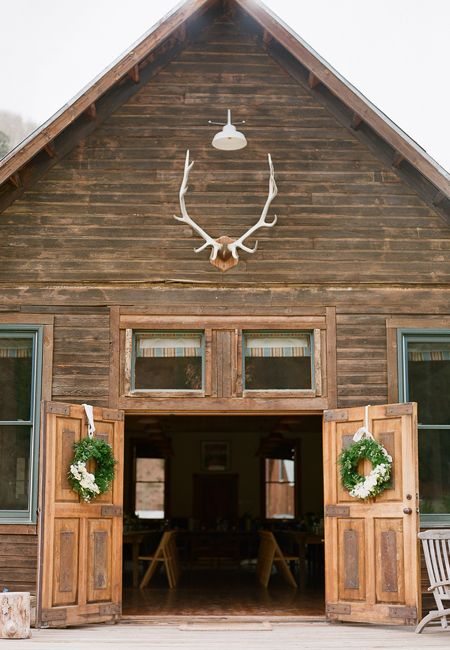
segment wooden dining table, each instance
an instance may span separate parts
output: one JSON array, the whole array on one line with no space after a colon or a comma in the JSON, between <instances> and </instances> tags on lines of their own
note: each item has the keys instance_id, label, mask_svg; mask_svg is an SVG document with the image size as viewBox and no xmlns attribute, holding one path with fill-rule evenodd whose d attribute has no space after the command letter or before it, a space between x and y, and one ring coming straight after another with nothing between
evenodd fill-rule
<instances>
[{"instance_id":1,"label":"wooden dining table","mask_svg":"<svg viewBox=\"0 0 450 650\"><path fill-rule=\"evenodd\" d=\"M145 537L146 533L145 531L128 531L123 533L123 545L128 544L132 546L132 583L133 587L139 587L139 559L140 545Z\"/></svg>"}]
</instances>

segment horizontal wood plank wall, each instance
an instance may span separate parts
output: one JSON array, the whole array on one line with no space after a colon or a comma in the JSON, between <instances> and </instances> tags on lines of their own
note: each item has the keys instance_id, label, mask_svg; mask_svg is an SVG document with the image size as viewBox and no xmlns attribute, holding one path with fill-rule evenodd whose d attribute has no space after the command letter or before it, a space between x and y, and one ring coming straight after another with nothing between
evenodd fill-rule
<instances>
[{"instance_id":1,"label":"horizontal wood plank wall","mask_svg":"<svg viewBox=\"0 0 450 650\"><path fill-rule=\"evenodd\" d=\"M385 167L308 92L279 67L251 37L236 32L234 25L219 22L187 49L13 205L0 216L0 311L55 313L53 399L107 406L109 398L109 306L144 307L156 313L306 315L314 307L336 307L338 406L381 403L387 400L386 335L385 318L391 315L450 314L450 230L391 169ZM242 254L238 265L224 275L210 265L207 251L197 255L192 250L201 243L186 226L175 221L186 148L195 162L186 199L189 212L212 236L239 236L258 219L266 198L268 181L267 152L273 156L279 193L270 210L280 218L274 228L260 230L258 251L254 255ZM6 534L0 529L0 587L35 590L36 535ZM236 120L244 119L248 147L237 154L216 152L209 144L216 129L207 125L207 119L222 121L230 107Z\"/></svg>"},{"instance_id":2,"label":"horizontal wood plank wall","mask_svg":"<svg viewBox=\"0 0 450 650\"><path fill-rule=\"evenodd\" d=\"M108 405L109 377L109 313L101 314L73 313L57 315L55 319L53 387L53 399L59 401L81 403L87 401L93 405Z\"/></svg>"},{"instance_id":3,"label":"horizontal wood plank wall","mask_svg":"<svg viewBox=\"0 0 450 650\"><path fill-rule=\"evenodd\" d=\"M36 534L16 534L4 532L8 529L5 524L0 532L0 591L6 588L10 591L29 591L35 593L36 588L38 537ZM11 529L18 528L12 525Z\"/></svg>"},{"instance_id":4,"label":"horizontal wood plank wall","mask_svg":"<svg viewBox=\"0 0 450 650\"><path fill-rule=\"evenodd\" d=\"M437 284L450 281L449 230L409 187L401 182L392 168L385 168L348 130L341 126L311 93L288 75L250 36L238 33L232 23L218 22L92 133L72 153L3 214L5 263L0 268L0 281L84 283L169 280L220 282L223 286L268 283L423 283ZM238 265L222 275L208 263L209 251L196 255L192 249L201 242L186 226L172 219L179 212L178 195L187 147L196 163L189 176L188 211L212 236L239 236L257 220L266 199L268 182L267 152L272 154L280 193L270 209L280 217L276 227L260 230L257 254L242 254ZM223 121L227 107L233 108L235 120L244 119L249 146L238 153L216 151L209 145L216 128L206 124L208 119Z\"/></svg>"}]
</instances>

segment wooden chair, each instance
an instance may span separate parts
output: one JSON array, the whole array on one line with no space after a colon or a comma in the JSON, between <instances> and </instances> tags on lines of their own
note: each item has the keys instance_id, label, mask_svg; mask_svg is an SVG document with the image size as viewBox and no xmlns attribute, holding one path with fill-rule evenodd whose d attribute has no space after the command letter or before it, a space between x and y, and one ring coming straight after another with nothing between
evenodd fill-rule
<instances>
[{"instance_id":1,"label":"wooden chair","mask_svg":"<svg viewBox=\"0 0 450 650\"><path fill-rule=\"evenodd\" d=\"M175 588L179 580L181 573L181 568L178 551L176 543L176 533L172 531L170 532L164 532L154 555L150 556L139 556L139 560L151 561L139 585L141 589L145 588L155 573L158 566L163 562L170 588Z\"/></svg>"},{"instance_id":2,"label":"wooden chair","mask_svg":"<svg viewBox=\"0 0 450 650\"><path fill-rule=\"evenodd\" d=\"M418 534L418 537L421 538L430 585L428 591L432 592L436 602L437 610L433 610L421 620L416 629L416 633L420 633L427 624L433 620L440 619L442 628L446 629L448 626L447 616L450 615L450 608L444 608L443 601L450 601L450 529L435 529L425 531Z\"/></svg>"},{"instance_id":3,"label":"wooden chair","mask_svg":"<svg viewBox=\"0 0 450 650\"><path fill-rule=\"evenodd\" d=\"M298 556L288 556L283 554L272 532L268 531L259 531L260 541L256 571L260 583L263 587L267 587L269 582L273 564L274 564L288 584L297 589L297 583L288 565L288 561L298 561Z\"/></svg>"}]
</instances>

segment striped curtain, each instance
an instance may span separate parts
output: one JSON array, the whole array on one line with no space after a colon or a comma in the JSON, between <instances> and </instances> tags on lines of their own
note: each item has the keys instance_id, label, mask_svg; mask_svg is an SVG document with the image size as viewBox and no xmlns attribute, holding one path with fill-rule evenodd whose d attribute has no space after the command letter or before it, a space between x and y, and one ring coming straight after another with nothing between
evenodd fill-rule
<instances>
[{"instance_id":1,"label":"striped curtain","mask_svg":"<svg viewBox=\"0 0 450 650\"><path fill-rule=\"evenodd\" d=\"M0 358L32 358L33 342L31 338L0 338Z\"/></svg>"},{"instance_id":2,"label":"striped curtain","mask_svg":"<svg viewBox=\"0 0 450 650\"><path fill-rule=\"evenodd\" d=\"M257 333L246 335L245 344L245 357L311 357L311 348L310 337L308 334L280 333Z\"/></svg>"},{"instance_id":3,"label":"striped curtain","mask_svg":"<svg viewBox=\"0 0 450 650\"><path fill-rule=\"evenodd\" d=\"M136 357L140 358L144 357L151 358L178 357L202 357L202 338L201 334L184 333L174 332L173 334L169 333L141 334L136 334Z\"/></svg>"},{"instance_id":4,"label":"striped curtain","mask_svg":"<svg viewBox=\"0 0 450 650\"><path fill-rule=\"evenodd\" d=\"M417 362L432 361L446 361L450 360L450 343L442 342L428 343L430 342L410 342L408 345L408 360Z\"/></svg>"}]
</instances>

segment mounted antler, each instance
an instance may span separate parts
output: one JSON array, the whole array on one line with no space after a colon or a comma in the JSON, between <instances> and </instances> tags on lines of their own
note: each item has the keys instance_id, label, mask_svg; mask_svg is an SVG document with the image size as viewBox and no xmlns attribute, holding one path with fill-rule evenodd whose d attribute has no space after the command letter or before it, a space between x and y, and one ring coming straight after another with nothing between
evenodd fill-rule
<instances>
[{"instance_id":1,"label":"mounted antler","mask_svg":"<svg viewBox=\"0 0 450 650\"><path fill-rule=\"evenodd\" d=\"M186 155L183 179L180 188L179 195L180 207L182 216L180 217L174 215L174 218L182 222L186 223L205 240L205 244L193 250L197 253L203 251L206 247L211 246L210 260L212 263L216 259L219 252L222 248L222 244L219 243L211 237L199 226L190 218L187 211L184 197L188 189L188 185L187 184L190 171L194 164L195 161L189 162L189 150L187 150Z\"/></svg>"},{"instance_id":2,"label":"mounted antler","mask_svg":"<svg viewBox=\"0 0 450 650\"><path fill-rule=\"evenodd\" d=\"M270 174L269 183L269 194L259 219L256 224L247 231L238 239L233 240L226 236L222 236L215 240L210 236L197 224L191 218L188 214L185 203L185 195L188 188L187 184L190 171L194 164L194 161L190 162L189 157L189 150L187 150L186 155L183 179L180 188L179 194L181 217L174 215L174 218L187 224L205 240L205 243L193 250L197 253L203 251L206 247L211 246L210 262L217 267L224 271L236 265L239 261L238 248L252 254L257 250L258 243L257 240L253 248L246 247L243 242L261 227L273 227L277 221L276 214L271 222L266 221L267 214L271 203L276 196L278 191L274 175L274 170L270 153L268 156Z\"/></svg>"},{"instance_id":3,"label":"mounted antler","mask_svg":"<svg viewBox=\"0 0 450 650\"><path fill-rule=\"evenodd\" d=\"M261 227L273 227L277 221L277 216L275 215L271 223L265 220L271 203L278 193L278 189L275 181L273 164L272 163L271 155L268 153L268 160L270 173L269 182L269 194L258 222L238 239L228 245L228 248L235 260L238 260L238 253L237 249L239 248L249 253L253 253L257 250L258 242L257 240L253 248L249 248L243 244L244 241Z\"/></svg>"}]
</instances>

